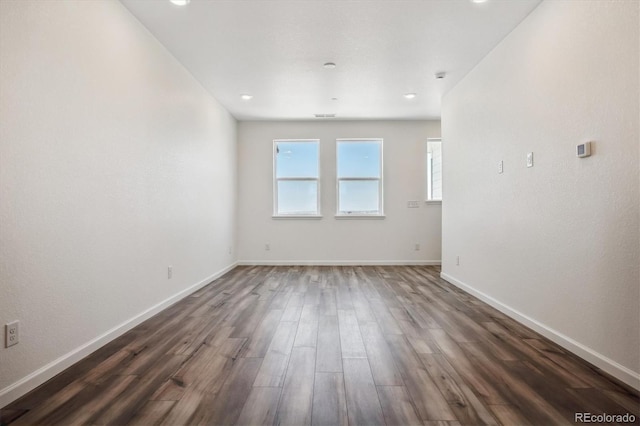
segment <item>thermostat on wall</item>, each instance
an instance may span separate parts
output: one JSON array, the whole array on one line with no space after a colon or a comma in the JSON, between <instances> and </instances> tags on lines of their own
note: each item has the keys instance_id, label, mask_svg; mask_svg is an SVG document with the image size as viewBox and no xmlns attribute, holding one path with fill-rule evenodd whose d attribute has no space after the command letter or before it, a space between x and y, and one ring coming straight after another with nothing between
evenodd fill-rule
<instances>
[{"instance_id":1,"label":"thermostat on wall","mask_svg":"<svg viewBox=\"0 0 640 426\"><path fill-rule=\"evenodd\" d=\"M590 146L591 148L591 142L585 142L585 143L577 145L577 156L580 157L587 157L591 155L591 151Z\"/></svg>"}]
</instances>

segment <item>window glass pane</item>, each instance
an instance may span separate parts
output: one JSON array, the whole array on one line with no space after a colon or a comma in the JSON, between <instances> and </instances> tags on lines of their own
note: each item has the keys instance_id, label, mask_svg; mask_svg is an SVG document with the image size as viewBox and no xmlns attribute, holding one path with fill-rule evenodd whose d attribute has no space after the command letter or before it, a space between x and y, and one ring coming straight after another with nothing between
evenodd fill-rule
<instances>
[{"instance_id":1,"label":"window glass pane","mask_svg":"<svg viewBox=\"0 0 640 426\"><path fill-rule=\"evenodd\" d=\"M379 189L380 181L376 180L366 180L362 181L358 180L356 181L339 181L339 212L353 214L366 214L379 213Z\"/></svg>"},{"instance_id":2,"label":"window glass pane","mask_svg":"<svg viewBox=\"0 0 640 426\"><path fill-rule=\"evenodd\" d=\"M277 181L278 201L278 214L314 214L318 213L317 196L318 185L316 180L308 181L294 181Z\"/></svg>"},{"instance_id":3,"label":"window glass pane","mask_svg":"<svg viewBox=\"0 0 640 426\"><path fill-rule=\"evenodd\" d=\"M291 177L318 177L318 150L319 146L318 142L286 142L276 142L276 178Z\"/></svg>"},{"instance_id":4,"label":"window glass pane","mask_svg":"<svg viewBox=\"0 0 640 426\"><path fill-rule=\"evenodd\" d=\"M380 151L381 145L379 141L337 142L337 154L338 162L337 167L338 177L380 177L380 161L381 153Z\"/></svg>"},{"instance_id":5,"label":"window glass pane","mask_svg":"<svg viewBox=\"0 0 640 426\"><path fill-rule=\"evenodd\" d=\"M427 141L427 200L442 200L442 146L441 141Z\"/></svg>"}]
</instances>

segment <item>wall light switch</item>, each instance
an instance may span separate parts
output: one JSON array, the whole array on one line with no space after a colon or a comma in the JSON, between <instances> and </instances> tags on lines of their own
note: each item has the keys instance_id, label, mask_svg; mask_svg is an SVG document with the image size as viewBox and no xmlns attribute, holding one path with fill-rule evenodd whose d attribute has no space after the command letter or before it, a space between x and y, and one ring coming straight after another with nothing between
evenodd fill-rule
<instances>
[{"instance_id":1,"label":"wall light switch","mask_svg":"<svg viewBox=\"0 0 640 426\"><path fill-rule=\"evenodd\" d=\"M504 170L503 166L503 162L501 159L498 163L498 173L501 174L502 174Z\"/></svg>"},{"instance_id":2,"label":"wall light switch","mask_svg":"<svg viewBox=\"0 0 640 426\"><path fill-rule=\"evenodd\" d=\"M528 154L527 152L527 166L528 168L533 167L533 152L529 152Z\"/></svg>"}]
</instances>

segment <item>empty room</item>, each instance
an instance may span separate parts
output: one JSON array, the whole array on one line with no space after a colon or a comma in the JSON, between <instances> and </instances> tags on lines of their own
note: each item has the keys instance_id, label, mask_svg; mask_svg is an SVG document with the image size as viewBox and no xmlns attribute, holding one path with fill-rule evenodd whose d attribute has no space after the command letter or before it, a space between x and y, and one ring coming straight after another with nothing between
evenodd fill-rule
<instances>
[{"instance_id":1,"label":"empty room","mask_svg":"<svg viewBox=\"0 0 640 426\"><path fill-rule=\"evenodd\" d=\"M414 425L431 426L500 425L640 424L640 0L0 0L0 425Z\"/></svg>"}]
</instances>

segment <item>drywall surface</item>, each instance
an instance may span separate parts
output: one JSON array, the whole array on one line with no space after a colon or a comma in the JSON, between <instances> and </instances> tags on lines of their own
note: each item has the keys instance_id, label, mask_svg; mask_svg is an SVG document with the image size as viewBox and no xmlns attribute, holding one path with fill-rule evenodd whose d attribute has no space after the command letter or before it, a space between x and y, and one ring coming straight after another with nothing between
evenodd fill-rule
<instances>
[{"instance_id":1,"label":"drywall surface","mask_svg":"<svg viewBox=\"0 0 640 426\"><path fill-rule=\"evenodd\" d=\"M236 184L236 122L118 1L23 1L1 0L0 13L0 324L19 319L22 340L16 347L0 348L0 406L65 363L67 355L106 335L124 331L129 321L234 264L234 255L228 252L234 243ZM168 279L168 266L173 265L173 277Z\"/></svg>"},{"instance_id":2,"label":"drywall surface","mask_svg":"<svg viewBox=\"0 0 640 426\"><path fill-rule=\"evenodd\" d=\"M239 178L238 257L240 262L253 263L420 263L440 261L441 231L441 205L425 205L426 177L425 170L427 138L440 136L440 121L328 121L262 122L239 122L238 165ZM383 138L384 210L386 219L335 219L336 209L336 142L337 138ZM320 139L320 179L322 220L273 219L273 139ZM408 200L419 200L419 208L407 208ZM415 250L415 243L421 244L420 251ZM265 244L270 244L270 251L265 251Z\"/></svg>"},{"instance_id":3,"label":"drywall surface","mask_svg":"<svg viewBox=\"0 0 640 426\"><path fill-rule=\"evenodd\" d=\"M443 207L443 275L538 324L540 329L593 362L638 387L640 367L640 341L639 152L639 2L628 1L551 1L543 3L443 99L444 202ZM576 157L576 144L593 140L593 156L581 159ZM534 167L526 168L526 153L534 152ZM504 161L504 173L498 174L498 161Z\"/></svg>"}]
</instances>

